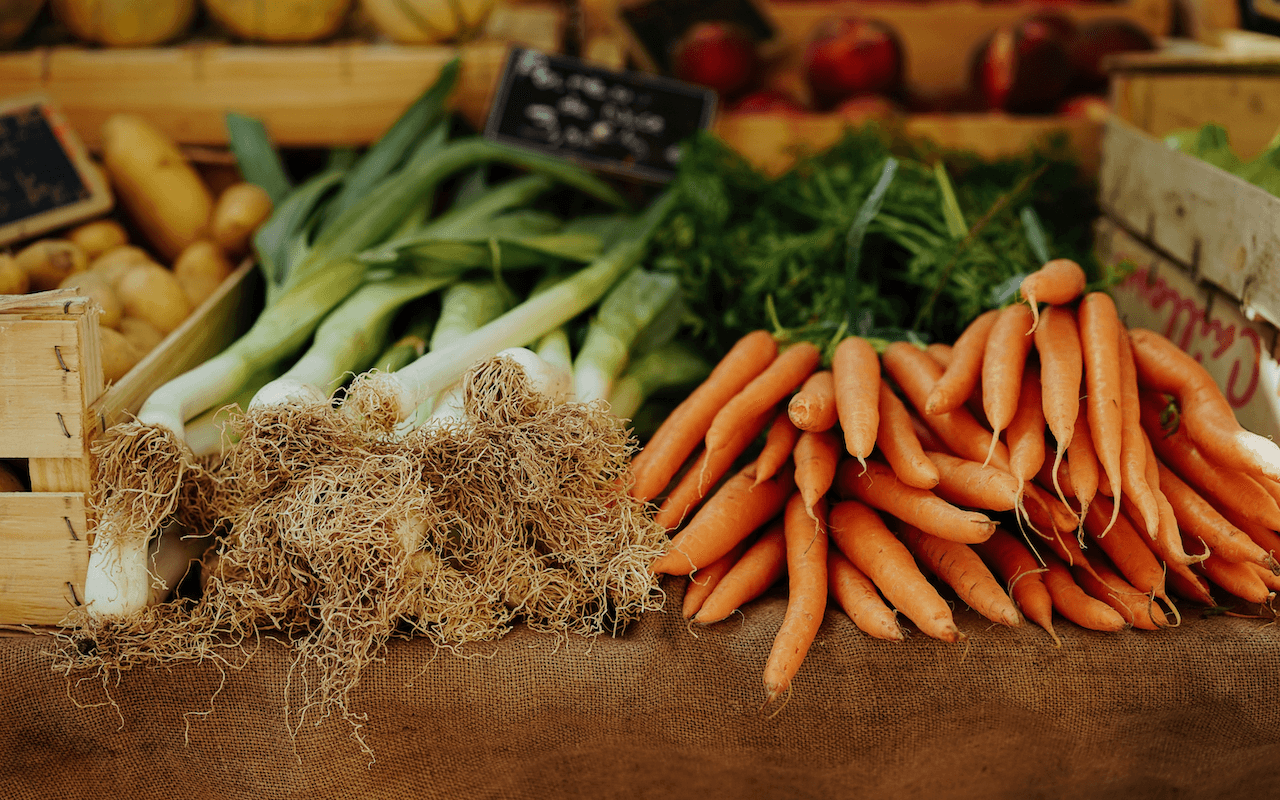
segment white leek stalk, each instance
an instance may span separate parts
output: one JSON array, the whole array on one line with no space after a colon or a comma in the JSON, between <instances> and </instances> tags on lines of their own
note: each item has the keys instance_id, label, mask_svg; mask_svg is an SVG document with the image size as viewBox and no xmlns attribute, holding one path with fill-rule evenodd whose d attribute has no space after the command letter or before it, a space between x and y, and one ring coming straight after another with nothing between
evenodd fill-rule
<instances>
[{"instance_id":1,"label":"white leek stalk","mask_svg":"<svg viewBox=\"0 0 1280 800\"><path fill-rule=\"evenodd\" d=\"M608 398L614 381L626 367L631 349L637 338L679 294L679 281L674 275L649 272L638 267L621 280L602 301L595 316L589 324L586 336L573 364L575 390L579 400L584 402Z\"/></svg>"},{"instance_id":2,"label":"white leek stalk","mask_svg":"<svg viewBox=\"0 0 1280 800\"><path fill-rule=\"evenodd\" d=\"M429 350L443 348L466 337L510 308L510 293L496 281L474 281L455 284L446 291L442 300L441 314L429 343ZM462 414L462 386L459 380L438 396L423 403L415 415L416 420L460 418Z\"/></svg>"},{"instance_id":3,"label":"white leek stalk","mask_svg":"<svg viewBox=\"0 0 1280 800\"><path fill-rule=\"evenodd\" d=\"M572 376L569 370L549 363L533 351L523 347L515 347L502 350L495 355L511 359L523 368L531 390L547 397L557 404L574 400ZM442 395L426 424L431 425L446 422L465 423L464 384L460 381Z\"/></svg>"},{"instance_id":4,"label":"white leek stalk","mask_svg":"<svg viewBox=\"0 0 1280 800\"><path fill-rule=\"evenodd\" d=\"M610 410L616 416L623 419L631 419L646 400L654 394L664 389L696 385L710 375L711 365L679 342L669 342L632 361L625 373L614 384L609 398Z\"/></svg>"}]
</instances>

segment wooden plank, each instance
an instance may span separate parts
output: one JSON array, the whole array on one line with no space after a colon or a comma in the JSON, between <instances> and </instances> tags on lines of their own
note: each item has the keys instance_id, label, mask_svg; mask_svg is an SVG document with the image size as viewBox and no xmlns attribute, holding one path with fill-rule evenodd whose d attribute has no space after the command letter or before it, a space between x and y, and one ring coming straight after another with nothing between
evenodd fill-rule
<instances>
[{"instance_id":1,"label":"wooden plank","mask_svg":"<svg viewBox=\"0 0 1280 800\"><path fill-rule=\"evenodd\" d=\"M101 366L95 357L85 362L82 353L96 351L96 313L68 315L65 319L26 319L14 314L0 315L0 375L4 375L0 390L0 458L83 458L94 422L84 411L93 398L86 398L86 391L94 391L93 368L97 365L97 387L101 386Z\"/></svg>"},{"instance_id":2,"label":"wooden plank","mask_svg":"<svg viewBox=\"0 0 1280 800\"><path fill-rule=\"evenodd\" d=\"M1242 158L1252 158L1267 147L1280 124L1280 73L1168 73L1135 71L1114 73L1112 84L1113 107L1116 114L1156 137L1162 137L1176 130L1198 128L1209 122L1220 124L1227 130L1233 150Z\"/></svg>"},{"instance_id":3,"label":"wooden plank","mask_svg":"<svg viewBox=\"0 0 1280 800\"><path fill-rule=\"evenodd\" d=\"M89 547L83 494L0 493L0 622L12 625L23 624L56 625L83 597Z\"/></svg>"},{"instance_id":4,"label":"wooden plank","mask_svg":"<svg viewBox=\"0 0 1280 800\"><path fill-rule=\"evenodd\" d=\"M1189 268L1194 276L1208 280L1238 300L1247 318L1260 316L1273 324L1280 324L1280 233L1274 221L1280 217L1280 198L1198 159L1174 150L1115 116L1107 124L1104 134L1099 200L1106 215L1156 251Z\"/></svg>"}]
</instances>

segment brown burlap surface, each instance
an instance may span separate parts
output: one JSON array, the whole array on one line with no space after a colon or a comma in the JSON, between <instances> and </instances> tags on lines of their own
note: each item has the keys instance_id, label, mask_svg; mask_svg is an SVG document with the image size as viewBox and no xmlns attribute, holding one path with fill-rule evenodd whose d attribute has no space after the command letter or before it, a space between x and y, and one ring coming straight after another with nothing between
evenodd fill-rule
<instances>
[{"instance_id":1,"label":"brown burlap surface","mask_svg":"<svg viewBox=\"0 0 1280 800\"><path fill-rule=\"evenodd\" d=\"M1038 628L994 629L966 611L957 618L972 638L967 645L946 645L915 634L902 644L870 640L842 615L830 613L784 710L771 719L759 714L761 672L785 605L776 594L748 606L745 615L692 636L678 616L679 589L674 581L666 612L647 615L621 638L561 645L523 628L467 658L436 652L423 640L394 642L385 661L369 669L354 695L353 710L365 713L372 762L340 718L305 726L291 739L282 714L283 684L290 658L284 646L267 643L245 670L228 674L215 702L209 700L224 678L210 665L131 672L113 690L119 708L76 708L61 677L50 672L48 638L0 638L0 797L53 798L613 798L1228 798L1280 796L1280 630L1257 619L1189 619L1180 630L1093 635L1062 621L1060 650Z\"/></svg>"}]
</instances>

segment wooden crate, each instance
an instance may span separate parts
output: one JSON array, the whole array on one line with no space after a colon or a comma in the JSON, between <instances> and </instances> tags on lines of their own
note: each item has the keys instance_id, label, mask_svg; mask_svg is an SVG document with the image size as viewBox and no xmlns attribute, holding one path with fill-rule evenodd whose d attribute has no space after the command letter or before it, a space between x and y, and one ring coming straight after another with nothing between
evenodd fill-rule
<instances>
[{"instance_id":1,"label":"wooden crate","mask_svg":"<svg viewBox=\"0 0 1280 800\"><path fill-rule=\"evenodd\" d=\"M0 297L0 369L5 378L0 385L0 458L24 461L30 476L30 492L0 493L0 624L54 625L81 600L91 535L86 500L92 485L91 444L99 433L137 411L153 389L218 353L251 323L259 273L247 262L120 381L104 388L96 306L68 291Z\"/></svg>"},{"instance_id":2,"label":"wooden crate","mask_svg":"<svg viewBox=\"0 0 1280 800\"><path fill-rule=\"evenodd\" d=\"M4 95L41 91L56 99L70 123L90 147L97 147L102 123L113 112L131 112L143 115L180 144L225 145L224 113L234 111L261 118L278 145L289 147L361 145L374 141L437 76L447 62L459 55L463 66L453 101L459 113L477 128L482 127L512 42L557 53L562 47L566 14L561 4L499 5L489 21L484 38L461 46L420 46L349 42L310 46L246 46L217 43L194 43L171 47L108 49L67 46L0 54L0 86Z\"/></svg>"}]
</instances>

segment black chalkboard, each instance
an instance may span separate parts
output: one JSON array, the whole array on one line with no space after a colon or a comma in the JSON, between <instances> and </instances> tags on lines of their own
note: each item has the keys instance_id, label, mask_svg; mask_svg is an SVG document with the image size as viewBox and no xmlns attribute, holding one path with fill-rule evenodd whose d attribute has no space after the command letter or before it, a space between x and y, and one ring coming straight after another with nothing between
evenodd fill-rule
<instances>
[{"instance_id":1,"label":"black chalkboard","mask_svg":"<svg viewBox=\"0 0 1280 800\"><path fill-rule=\"evenodd\" d=\"M0 244L6 244L103 213L111 207L111 196L101 176L89 162L81 143L48 100L39 96L0 102Z\"/></svg>"},{"instance_id":2,"label":"black chalkboard","mask_svg":"<svg viewBox=\"0 0 1280 800\"><path fill-rule=\"evenodd\" d=\"M777 33L774 25L752 0L647 0L639 3L624 4L619 14L649 62L646 66L663 73L670 73L672 49L687 30L696 23L711 21L731 21L741 26L760 43L772 41Z\"/></svg>"},{"instance_id":3,"label":"black chalkboard","mask_svg":"<svg viewBox=\"0 0 1280 800\"><path fill-rule=\"evenodd\" d=\"M664 182L674 178L679 144L712 121L717 101L713 90L645 73L611 71L569 56L551 55L530 49L512 48L488 118L485 135L489 138L575 160L591 168L653 182Z\"/></svg>"}]
</instances>

